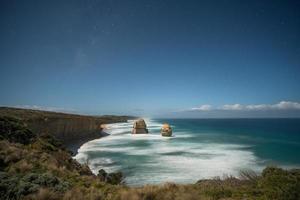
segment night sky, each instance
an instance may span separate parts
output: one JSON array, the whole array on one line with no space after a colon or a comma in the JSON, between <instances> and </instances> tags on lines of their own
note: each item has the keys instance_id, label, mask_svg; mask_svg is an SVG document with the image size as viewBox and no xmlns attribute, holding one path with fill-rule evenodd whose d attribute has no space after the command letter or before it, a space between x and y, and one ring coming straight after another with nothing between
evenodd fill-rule
<instances>
[{"instance_id":1,"label":"night sky","mask_svg":"<svg viewBox=\"0 0 300 200\"><path fill-rule=\"evenodd\" d=\"M170 0L84 0L80 1L28 0L24 1L0 0L0 106L12 106L87 114L126 114L167 117L300 117L300 1L277 0L254 0L248 1L220 0L216 1Z\"/></svg>"}]
</instances>

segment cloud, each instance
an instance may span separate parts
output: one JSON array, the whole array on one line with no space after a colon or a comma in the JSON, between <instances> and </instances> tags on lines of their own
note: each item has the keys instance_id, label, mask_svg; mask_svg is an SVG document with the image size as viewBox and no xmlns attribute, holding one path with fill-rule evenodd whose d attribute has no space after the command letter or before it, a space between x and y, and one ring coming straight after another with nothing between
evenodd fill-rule
<instances>
[{"instance_id":1,"label":"cloud","mask_svg":"<svg viewBox=\"0 0 300 200\"><path fill-rule=\"evenodd\" d=\"M300 110L300 103L296 102L286 101L282 101L276 104L251 104L247 105L237 104L226 104L222 106L215 108L210 105L203 105L189 109L185 110L186 111L213 111L211 110L220 111L262 111L291 110Z\"/></svg>"},{"instance_id":2,"label":"cloud","mask_svg":"<svg viewBox=\"0 0 300 200\"><path fill-rule=\"evenodd\" d=\"M275 105L274 104L274 108L279 109L300 109L300 103L294 102L285 101L281 101L281 102Z\"/></svg>"},{"instance_id":3,"label":"cloud","mask_svg":"<svg viewBox=\"0 0 300 200\"><path fill-rule=\"evenodd\" d=\"M213 108L212 107L211 105L205 104L206 105L202 105L198 107L191 108L190 111L209 111Z\"/></svg>"},{"instance_id":4,"label":"cloud","mask_svg":"<svg viewBox=\"0 0 300 200\"><path fill-rule=\"evenodd\" d=\"M262 104L244 105L237 104L229 105L224 105L222 108L222 110L241 110L252 111L256 111L275 110L300 110L300 103L296 102L284 101L282 101L276 104Z\"/></svg>"},{"instance_id":5,"label":"cloud","mask_svg":"<svg viewBox=\"0 0 300 200\"><path fill-rule=\"evenodd\" d=\"M221 108L221 110L242 110L243 108L243 106L239 104L234 104L230 105L226 104L228 105L223 105Z\"/></svg>"}]
</instances>

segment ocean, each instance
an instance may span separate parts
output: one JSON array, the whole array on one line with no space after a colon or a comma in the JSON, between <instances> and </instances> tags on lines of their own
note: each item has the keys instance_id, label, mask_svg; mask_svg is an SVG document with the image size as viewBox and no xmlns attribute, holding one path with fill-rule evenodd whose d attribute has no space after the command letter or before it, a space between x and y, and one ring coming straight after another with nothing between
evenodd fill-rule
<instances>
[{"instance_id":1,"label":"ocean","mask_svg":"<svg viewBox=\"0 0 300 200\"><path fill-rule=\"evenodd\" d=\"M103 169L109 172L122 171L126 177L125 180L126 184L134 186L149 184L160 184L165 182L188 183L193 183L201 179L231 176L239 176L240 170L252 170L259 173L267 166L276 166L286 168L300 168L300 119L145 119L147 125L149 130L149 134L137 135L130 134L134 122L109 124L106 131L111 135L88 142L82 145L74 158L83 163L87 163L96 175L99 169ZM173 132L173 137L162 137L160 134L160 129L163 123L168 123L172 126Z\"/></svg>"}]
</instances>

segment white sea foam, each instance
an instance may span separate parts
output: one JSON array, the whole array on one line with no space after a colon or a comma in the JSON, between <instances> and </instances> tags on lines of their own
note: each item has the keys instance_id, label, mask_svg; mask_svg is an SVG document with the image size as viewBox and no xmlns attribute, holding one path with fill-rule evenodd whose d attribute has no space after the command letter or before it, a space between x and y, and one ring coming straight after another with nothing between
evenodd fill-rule
<instances>
[{"instance_id":1,"label":"white sea foam","mask_svg":"<svg viewBox=\"0 0 300 200\"><path fill-rule=\"evenodd\" d=\"M126 182L131 185L150 184L155 184L170 181L184 183L194 182L202 178L209 178L217 176L222 176L225 174L237 176L240 169L250 168L258 171L262 169L258 159L249 149L249 146L233 144L209 143L202 141L192 141L193 134L182 132L174 132L175 137L162 137L158 130L163 125L150 119L146 120L150 133L134 135L130 134L134 122L111 124L107 126L107 130L111 135L106 137L88 142L81 146L75 158L82 163L88 163L93 172L97 173L99 169L104 169L110 172L121 170L126 174Z\"/></svg>"}]
</instances>

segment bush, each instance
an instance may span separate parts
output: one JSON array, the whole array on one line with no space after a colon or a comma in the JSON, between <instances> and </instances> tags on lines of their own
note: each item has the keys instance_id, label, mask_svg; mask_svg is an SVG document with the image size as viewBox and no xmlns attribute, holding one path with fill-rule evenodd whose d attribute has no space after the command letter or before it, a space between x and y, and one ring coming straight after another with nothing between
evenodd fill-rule
<instances>
[{"instance_id":1,"label":"bush","mask_svg":"<svg viewBox=\"0 0 300 200\"><path fill-rule=\"evenodd\" d=\"M17 193L18 189L17 191L18 180L19 181L18 177L10 177L7 173L3 172L0 172L0 194L1 198L6 199L18 199Z\"/></svg>"},{"instance_id":2,"label":"bush","mask_svg":"<svg viewBox=\"0 0 300 200\"><path fill-rule=\"evenodd\" d=\"M218 185L220 186L215 185L215 186L210 187L212 188L207 188L205 192L206 195L211 197L213 200L217 200L221 198L230 197L232 196L232 191L229 189L223 188L225 187Z\"/></svg>"},{"instance_id":3,"label":"bush","mask_svg":"<svg viewBox=\"0 0 300 200\"><path fill-rule=\"evenodd\" d=\"M123 178L124 178L122 173L120 172L112 173L108 173L104 171L106 170L100 169L97 176L99 177L100 181L106 182L111 184L116 185L121 184L123 182Z\"/></svg>"},{"instance_id":4,"label":"bush","mask_svg":"<svg viewBox=\"0 0 300 200\"><path fill-rule=\"evenodd\" d=\"M274 167L267 167L267 168L263 170L261 179L259 183L259 185L262 189L265 199L282 200L280 199L289 200L296 200L300 198L300 174L298 170L293 170L289 171Z\"/></svg>"},{"instance_id":5,"label":"bush","mask_svg":"<svg viewBox=\"0 0 300 200\"><path fill-rule=\"evenodd\" d=\"M9 117L0 117L0 139L7 140L10 142L25 144L28 144L35 140L36 136L36 135L27 128L25 123L22 122L22 121L15 118Z\"/></svg>"},{"instance_id":6,"label":"bush","mask_svg":"<svg viewBox=\"0 0 300 200\"><path fill-rule=\"evenodd\" d=\"M62 143L51 135L46 133L44 133L40 135L40 138L44 141L50 145L51 145L54 150L57 148L61 148L63 147Z\"/></svg>"},{"instance_id":7,"label":"bush","mask_svg":"<svg viewBox=\"0 0 300 200\"><path fill-rule=\"evenodd\" d=\"M45 133L41 133L43 134L39 134L39 136L36 141L32 146L32 148L44 151L45 152L52 152L62 150L66 150L63 147L62 143L49 134Z\"/></svg>"},{"instance_id":8,"label":"bush","mask_svg":"<svg viewBox=\"0 0 300 200\"><path fill-rule=\"evenodd\" d=\"M10 199L14 200L15 199L19 199L23 196L34 192L38 189L38 185L35 185L29 182L25 182L18 176L12 176L7 173L3 172L0 172L0 196L4 199Z\"/></svg>"},{"instance_id":9,"label":"bush","mask_svg":"<svg viewBox=\"0 0 300 200\"><path fill-rule=\"evenodd\" d=\"M41 174L32 173L25 175L23 179L25 182L29 182L33 184L45 187L49 187L52 188L57 191L65 191L69 186L70 185L66 182L61 181L56 177L51 174L47 173Z\"/></svg>"},{"instance_id":10,"label":"bush","mask_svg":"<svg viewBox=\"0 0 300 200\"><path fill-rule=\"evenodd\" d=\"M245 180L249 181L254 184L256 184L258 180L259 176L258 175L255 171L249 170L242 170L244 171L240 171L240 178L241 180Z\"/></svg>"},{"instance_id":11,"label":"bush","mask_svg":"<svg viewBox=\"0 0 300 200\"><path fill-rule=\"evenodd\" d=\"M46 174L40 174L30 173L24 176L25 177L21 177L18 175L12 175L5 172L0 172L0 197L4 199L19 199L24 196L37 192L39 189L44 188L48 188L54 191L60 192L64 192L65 191L69 188L69 184L67 182L61 181L53 175L45 173Z\"/></svg>"}]
</instances>

